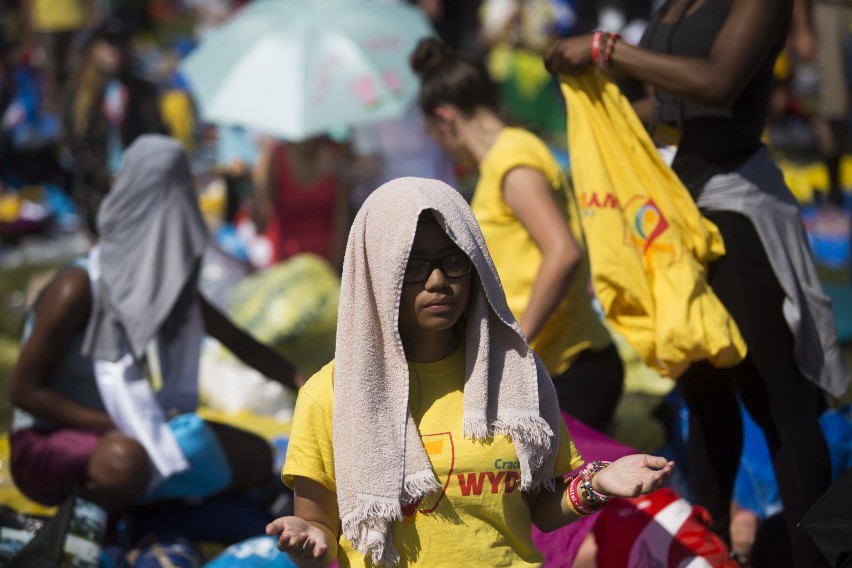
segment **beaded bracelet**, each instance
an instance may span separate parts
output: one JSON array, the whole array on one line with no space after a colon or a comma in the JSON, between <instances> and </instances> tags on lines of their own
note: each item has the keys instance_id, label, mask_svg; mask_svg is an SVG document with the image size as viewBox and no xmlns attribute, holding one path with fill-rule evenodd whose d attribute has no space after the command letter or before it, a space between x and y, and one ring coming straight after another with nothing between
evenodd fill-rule
<instances>
[{"instance_id":1,"label":"beaded bracelet","mask_svg":"<svg viewBox=\"0 0 852 568\"><path fill-rule=\"evenodd\" d=\"M600 503L601 507L608 501L609 496L598 492L593 488L592 479L601 471L608 466L612 462L596 460L592 462L587 463L582 472L577 477L582 480L579 484L584 498L589 502L593 504Z\"/></svg>"}]
</instances>

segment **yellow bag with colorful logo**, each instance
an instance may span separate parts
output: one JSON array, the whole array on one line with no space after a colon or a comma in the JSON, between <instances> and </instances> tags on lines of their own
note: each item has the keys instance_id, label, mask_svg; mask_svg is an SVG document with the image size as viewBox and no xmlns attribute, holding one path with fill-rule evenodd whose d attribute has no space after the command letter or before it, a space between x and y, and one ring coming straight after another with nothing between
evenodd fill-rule
<instances>
[{"instance_id":1,"label":"yellow bag with colorful logo","mask_svg":"<svg viewBox=\"0 0 852 568\"><path fill-rule=\"evenodd\" d=\"M724 255L724 243L716 226L701 215L686 188L663 161L633 109L614 83L593 71L581 76L562 77L561 86L568 113L568 143L571 154L572 174L588 248L594 288L608 322L632 345L643 360L660 374L676 379L694 361L707 359L719 367L735 365L745 356L746 346L733 319L706 282L707 263Z\"/></svg>"}]
</instances>

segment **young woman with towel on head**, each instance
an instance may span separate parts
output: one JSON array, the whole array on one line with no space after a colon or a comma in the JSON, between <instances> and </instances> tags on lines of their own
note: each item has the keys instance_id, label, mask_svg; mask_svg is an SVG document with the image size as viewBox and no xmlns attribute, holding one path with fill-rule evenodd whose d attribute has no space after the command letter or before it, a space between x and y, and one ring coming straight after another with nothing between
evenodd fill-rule
<instances>
[{"instance_id":1,"label":"young woman with towel on head","mask_svg":"<svg viewBox=\"0 0 852 568\"><path fill-rule=\"evenodd\" d=\"M553 379L561 409L599 431L606 431L621 396L624 378L624 367L609 332L592 306L589 263L577 205L565 173L545 143L530 131L507 125L500 117L495 90L484 66L449 49L434 38L421 40L410 60L421 81L419 102L428 130L441 147L458 163L479 168L479 176L470 205L481 227L507 297L508 305L530 344L543 361ZM593 387L584 379L595 376Z\"/></svg>"},{"instance_id":2,"label":"young woman with towel on head","mask_svg":"<svg viewBox=\"0 0 852 568\"><path fill-rule=\"evenodd\" d=\"M562 476L583 465L560 416L553 384L540 359L529 346L508 305L476 218L460 194L441 181L403 177L382 186L370 195L351 226L344 262L335 359L308 381L299 393L282 478L295 492L295 516L278 518L267 527L267 534L278 536L278 546L302 566L327 566L337 558L340 566L391 565L437 565L538 566L543 561L531 538L532 524L549 531L600 509L608 496L634 496L660 488L675 465L660 457L633 454L607 465L592 461L574 481L562 484Z\"/></svg>"}]
</instances>

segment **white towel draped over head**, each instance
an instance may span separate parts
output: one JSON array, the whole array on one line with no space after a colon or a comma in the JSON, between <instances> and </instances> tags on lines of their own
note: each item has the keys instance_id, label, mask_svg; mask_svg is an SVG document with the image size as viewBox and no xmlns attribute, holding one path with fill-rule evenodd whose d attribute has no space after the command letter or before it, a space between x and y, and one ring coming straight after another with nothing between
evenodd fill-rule
<instances>
[{"instance_id":1,"label":"white towel draped over head","mask_svg":"<svg viewBox=\"0 0 852 568\"><path fill-rule=\"evenodd\" d=\"M512 438L521 464L521 491L554 487L553 473L558 447L560 417L555 390L546 370L527 344L509 308L480 229L468 204L458 192L441 181L417 178L402 178L386 183L370 195L359 212L349 234L343 270L335 354L333 435L337 496L344 535L358 551L371 558L375 564L395 565L400 558L392 543L391 523L402 519L401 507L440 488L408 408L409 371L398 326L402 280L421 212L431 210L452 241L472 259L480 288L471 294L473 304L467 324L463 431L466 437L485 440L498 433Z\"/></svg>"}]
</instances>

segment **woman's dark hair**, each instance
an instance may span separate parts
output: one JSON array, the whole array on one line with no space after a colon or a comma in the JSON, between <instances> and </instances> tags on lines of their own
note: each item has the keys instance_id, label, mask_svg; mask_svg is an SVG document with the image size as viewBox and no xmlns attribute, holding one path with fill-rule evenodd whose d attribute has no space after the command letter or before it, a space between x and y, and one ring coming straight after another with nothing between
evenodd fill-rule
<instances>
[{"instance_id":1,"label":"woman's dark hair","mask_svg":"<svg viewBox=\"0 0 852 568\"><path fill-rule=\"evenodd\" d=\"M482 64L454 51L435 38L426 38L420 41L410 57L410 65L421 80L419 103L422 112L428 116L441 104L450 104L456 107L463 113L469 116L478 108L484 107L498 113L498 98L496 89L486 69Z\"/></svg>"}]
</instances>

